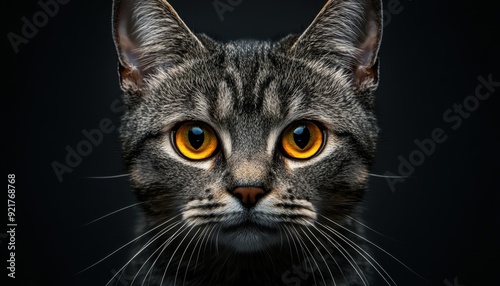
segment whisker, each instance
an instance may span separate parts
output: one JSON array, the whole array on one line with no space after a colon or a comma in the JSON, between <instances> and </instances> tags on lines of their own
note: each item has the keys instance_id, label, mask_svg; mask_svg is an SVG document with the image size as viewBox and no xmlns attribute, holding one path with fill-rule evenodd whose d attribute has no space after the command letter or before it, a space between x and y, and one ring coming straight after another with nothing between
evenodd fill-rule
<instances>
[{"instance_id":1,"label":"whisker","mask_svg":"<svg viewBox=\"0 0 500 286\"><path fill-rule=\"evenodd\" d=\"M317 263L314 259L311 259L313 256L314 255L310 252L305 243L299 235L297 230L294 225L293 227L297 235L298 240L301 245L302 250L304 251L304 250L308 252L309 254L309 256L304 258L305 259L308 261L311 268L311 274L312 274L315 285L317 284L315 273L314 269L311 263L311 260L316 264L317 269L319 269L319 265ZM319 272L320 274L324 284L326 285L326 283L322 274L320 270Z\"/></svg>"},{"instance_id":2,"label":"whisker","mask_svg":"<svg viewBox=\"0 0 500 286\"><path fill-rule=\"evenodd\" d=\"M284 228L286 227L279 225L278 225L280 229L280 232L284 233L286 238L286 239L289 249L290 256L292 260L292 264L294 264L293 253L290 241L291 239L289 238L287 233ZM283 240L282 243L283 245ZM281 247L280 248L281 250Z\"/></svg>"},{"instance_id":3,"label":"whisker","mask_svg":"<svg viewBox=\"0 0 500 286\"><path fill-rule=\"evenodd\" d=\"M168 268L174 257L179 248L187 237L194 227L193 225L189 230L187 234L183 237L180 243L179 243L174 251L171 256L168 262L166 267L165 268L164 273L161 280L159 285L163 285L164 279L166 275ZM174 284L175 286L175 283Z\"/></svg>"},{"instance_id":4,"label":"whisker","mask_svg":"<svg viewBox=\"0 0 500 286\"><path fill-rule=\"evenodd\" d=\"M177 278L180 268L183 259L186 252L189 248L189 247L194 239L195 239L197 234L199 233L200 229L198 229L186 246L184 251L179 260L178 266L177 269L175 276L173 285L176 285ZM188 267L187 265L186 272L187 274ZM186 235L187 236L189 233ZM192 228L194 228L193 226Z\"/></svg>"},{"instance_id":5,"label":"whisker","mask_svg":"<svg viewBox=\"0 0 500 286\"><path fill-rule=\"evenodd\" d=\"M138 251L137 251L135 255L126 262L112 278L108 282L105 286L106 286L116 277L117 273L119 273L123 271L133 260L155 241L161 237L163 235L181 223L182 222L177 222L159 232L161 233L154 236L152 237L154 238L149 239L147 243Z\"/></svg>"},{"instance_id":6,"label":"whisker","mask_svg":"<svg viewBox=\"0 0 500 286\"><path fill-rule=\"evenodd\" d=\"M368 280L359 266L356 261L348 251L339 243L333 238L320 229L318 227L314 226L315 230L319 232L324 237L335 247L348 262L350 264L361 279L364 285L367 286L367 282ZM345 277L342 270L336 260L334 259L332 254L325 248L328 252L329 254L334 260L337 266L344 277ZM318 237L316 239L319 241ZM319 221L318 224L320 224Z\"/></svg>"},{"instance_id":7,"label":"whisker","mask_svg":"<svg viewBox=\"0 0 500 286\"><path fill-rule=\"evenodd\" d=\"M215 242L216 254L220 253L219 252L218 245L219 247L219 242L218 242L220 230L221 230L221 227L219 226L216 234L216 238Z\"/></svg>"},{"instance_id":8,"label":"whisker","mask_svg":"<svg viewBox=\"0 0 500 286\"><path fill-rule=\"evenodd\" d=\"M116 253L122 249L133 243L142 237L146 235L156 229L167 223L176 217L178 216L176 216L162 223L148 231L134 239L127 243L123 245L114 251L98 261L90 266L82 270L75 274L76 275L78 275L84 272L97 265L108 258Z\"/></svg>"},{"instance_id":9,"label":"whisker","mask_svg":"<svg viewBox=\"0 0 500 286\"><path fill-rule=\"evenodd\" d=\"M333 282L335 286L337 285L334 278L333 274L328 264L324 258L325 257L321 256L329 272ZM303 229L301 229L303 234L305 235L312 244L318 253L320 253L320 251L316 244L314 242L305 232ZM318 268L318 269L323 281L324 285L326 285L326 282L323 276L319 266L315 259L313 260Z\"/></svg>"},{"instance_id":10,"label":"whisker","mask_svg":"<svg viewBox=\"0 0 500 286\"><path fill-rule=\"evenodd\" d=\"M130 284L131 285L133 285L136 280L144 267L146 266L149 261L164 245L168 243L168 240L164 242L143 262L141 266L137 271L133 278L133 279ZM164 234L163 232L162 236ZM144 276L147 277L147 276L148 275Z\"/></svg>"},{"instance_id":11,"label":"whisker","mask_svg":"<svg viewBox=\"0 0 500 286\"><path fill-rule=\"evenodd\" d=\"M335 248L349 263L355 270L361 278L364 284L366 285L364 282L363 278L359 275L358 271L357 271L359 267L352 256L348 253L348 251L343 248L338 242L333 239L333 242L329 240L327 236L325 236L324 232L320 230L317 226L313 226L316 231L317 231L327 239L329 243L331 243ZM347 282L347 280L344 273L342 269L333 255L323 244L312 232L312 231L308 229L309 231L323 247L334 261L337 267L344 278ZM353 260L356 265L355 267L351 261L351 259ZM346 255L346 254L351 258L350 260Z\"/></svg>"},{"instance_id":12,"label":"whisker","mask_svg":"<svg viewBox=\"0 0 500 286\"><path fill-rule=\"evenodd\" d=\"M176 239L187 229L186 224L187 223L183 223L183 224L176 232L162 244L158 248L159 250L161 246L161 250L160 252L147 272L141 284L142 285L144 285L146 279L149 274L149 280L148 284L150 284L150 282L152 275L152 271L157 262L163 253L170 244L172 242ZM160 285L162 284L161 282Z\"/></svg>"},{"instance_id":13,"label":"whisker","mask_svg":"<svg viewBox=\"0 0 500 286\"><path fill-rule=\"evenodd\" d=\"M214 229L217 227L214 225L213 224L209 231L207 235L205 236L206 238L203 252L206 253L206 249L209 239L212 236ZM198 250L197 259L196 257L195 267L194 271L196 271L200 255L201 249L201 243L200 245L200 249ZM202 242L203 244L203 241Z\"/></svg>"},{"instance_id":14,"label":"whisker","mask_svg":"<svg viewBox=\"0 0 500 286\"><path fill-rule=\"evenodd\" d=\"M376 230L368 226L362 222L350 216L349 215L339 211L341 213L353 221L359 224L365 228L381 236L391 240L394 241L398 241L388 236L383 234Z\"/></svg>"},{"instance_id":15,"label":"whisker","mask_svg":"<svg viewBox=\"0 0 500 286\"><path fill-rule=\"evenodd\" d=\"M384 280L388 285L397 285L397 284L384 268L365 250L350 239L341 233L334 229L326 225L318 223L318 225L322 226L334 234L340 239L348 245L355 251L365 259L375 270ZM392 284L385 278L387 277L391 280ZM373 264L375 262L376 266ZM382 272L379 271L382 270Z\"/></svg>"},{"instance_id":16,"label":"whisker","mask_svg":"<svg viewBox=\"0 0 500 286\"><path fill-rule=\"evenodd\" d=\"M406 176L385 175L375 174L369 173L368 175L372 177L382 178L399 179L406 179L410 177Z\"/></svg>"},{"instance_id":17,"label":"whisker","mask_svg":"<svg viewBox=\"0 0 500 286\"><path fill-rule=\"evenodd\" d=\"M329 221L360 238L365 241L372 245L384 253L389 256L414 274L425 281L428 281L405 264L398 259L382 248L374 243L358 234L343 226L323 215L320 215Z\"/></svg>"},{"instance_id":18,"label":"whisker","mask_svg":"<svg viewBox=\"0 0 500 286\"><path fill-rule=\"evenodd\" d=\"M109 214L102 216L87 223L79 227L84 227L101 220L112 215L128 209L146 203L144 202L139 202L141 203L136 203L119 209L115 211L109 213Z\"/></svg>"},{"instance_id":19,"label":"whisker","mask_svg":"<svg viewBox=\"0 0 500 286\"><path fill-rule=\"evenodd\" d=\"M121 175L105 176L95 176L83 177L86 179L115 179L120 178L127 177L130 175L128 174L119 174Z\"/></svg>"},{"instance_id":20,"label":"whisker","mask_svg":"<svg viewBox=\"0 0 500 286\"><path fill-rule=\"evenodd\" d=\"M280 251L282 250L283 246L283 235L281 226L279 227L280 241Z\"/></svg>"},{"instance_id":21,"label":"whisker","mask_svg":"<svg viewBox=\"0 0 500 286\"><path fill-rule=\"evenodd\" d=\"M194 246L189 259L187 265L183 281L183 285L185 285L186 280L190 264L194 254L196 251L197 246L200 245L200 249L203 242L203 239L208 231L208 228L204 228L202 232L198 238L196 243L195 246ZM200 237L202 238L200 242ZM196 266L195 269L196 271Z\"/></svg>"},{"instance_id":22,"label":"whisker","mask_svg":"<svg viewBox=\"0 0 500 286\"><path fill-rule=\"evenodd\" d=\"M291 230L287 227L285 225L285 229L290 235L290 239L291 237L292 242L294 245L295 250L297 255L297 259L300 260L300 256L297 245L295 241L295 237L292 235Z\"/></svg>"},{"instance_id":23,"label":"whisker","mask_svg":"<svg viewBox=\"0 0 500 286\"><path fill-rule=\"evenodd\" d=\"M150 246L155 241L181 223L182 222L179 222L174 225L170 227L164 229L154 236L139 250L137 254L141 253L144 249ZM138 270L131 283L132 286L134 284L133 283L137 278L141 271L150 259L165 245L171 242L173 238L169 238L164 242L146 259ZM182 229L182 226L179 228Z\"/></svg>"}]
</instances>

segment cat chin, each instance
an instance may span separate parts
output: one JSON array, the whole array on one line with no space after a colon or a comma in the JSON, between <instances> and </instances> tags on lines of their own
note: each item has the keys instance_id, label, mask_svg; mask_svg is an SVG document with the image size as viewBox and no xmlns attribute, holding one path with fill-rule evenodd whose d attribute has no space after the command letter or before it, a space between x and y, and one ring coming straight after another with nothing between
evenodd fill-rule
<instances>
[{"instance_id":1,"label":"cat chin","mask_svg":"<svg viewBox=\"0 0 500 286\"><path fill-rule=\"evenodd\" d=\"M233 251L241 253L253 253L260 252L279 243L279 231L274 229L266 228L253 224L244 224L246 225L234 226L228 228L222 229L219 235L219 244L232 249Z\"/></svg>"}]
</instances>

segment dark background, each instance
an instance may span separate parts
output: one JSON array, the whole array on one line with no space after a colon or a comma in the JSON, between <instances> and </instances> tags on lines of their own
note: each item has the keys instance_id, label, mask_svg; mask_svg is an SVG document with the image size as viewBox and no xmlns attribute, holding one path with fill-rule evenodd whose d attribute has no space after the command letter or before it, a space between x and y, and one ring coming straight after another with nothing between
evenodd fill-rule
<instances>
[{"instance_id":1,"label":"dark background","mask_svg":"<svg viewBox=\"0 0 500 286\"><path fill-rule=\"evenodd\" d=\"M387 15L381 52L381 82L377 94L376 106L382 132L373 174L398 173L399 156L406 158L417 148L413 140L429 138L434 128L442 128L448 138L403 182L397 183L393 192L384 178L371 177L364 222L381 234L367 231L368 238L420 275L422 279L385 253L376 250L376 258L399 285L455 285L472 286L493 285L498 281L500 208L498 183L500 135L498 125L500 86L455 130L443 118L444 112L474 93L480 76L500 81L498 32L500 27L494 1L446 1L400 0L400 9ZM7 37L9 32L21 35L22 17L30 19L41 9L36 1L7 1L2 8L4 23L2 50L3 60L2 85L9 88L2 92L3 153L2 172L6 184L7 174L15 173L17 190L16 285L104 285L127 260L130 248L126 247L81 274L75 274L100 260L134 238L135 208L127 209L86 226L88 222L135 203L127 178L107 179L91 179L87 177L124 174L117 131L104 135L103 141L70 173L63 174L63 182L59 182L51 166L54 161L65 164L66 146L74 148L85 138L81 131L98 128L101 120L108 118L118 127L120 115L110 108L111 103L120 98L116 69L117 61L111 35L111 1L86 1L70 0L25 44L15 53ZM323 0L256 1L245 0L220 18L213 6L213 1L172 0L171 3L194 32L203 32L222 40L244 38L273 39L305 29L324 4ZM2 252L6 254L6 237L0 236ZM4 234L5 223L1 223L0 235ZM2 265L2 279L7 276ZM3 222L8 216L2 210ZM380 281L374 285L385 285Z\"/></svg>"}]
</instances>

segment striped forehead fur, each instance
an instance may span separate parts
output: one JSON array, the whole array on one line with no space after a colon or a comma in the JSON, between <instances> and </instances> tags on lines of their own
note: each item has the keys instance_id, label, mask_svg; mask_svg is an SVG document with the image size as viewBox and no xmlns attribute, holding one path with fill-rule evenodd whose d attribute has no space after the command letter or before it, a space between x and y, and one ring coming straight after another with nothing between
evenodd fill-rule
<instances>
[{"instance_id":1,"label":"striped forehead fur","mask_svg":"<svg viewBox=\"0 0 500 286\"><path fill-rule=\"evenodd\" d=\"M311 82L321 88L326 88L331 95L337 94L334 105L342 105L344 100L347 107L352 108L356 100L352 92L352 81L345 70L338 68L334 70L321 61L310 61L294 58L287 58L292 62L285 80L290 85L297 85L290 94L280 94L277 88L279 83L273 80L266 81L272 68L261 55L267 52L269 46L265 42L262 54L258 55L252 50L254 61L259 61L259 69L251 70L241 59L249 49L240 47L236 44L227 44L230 56L226 57L226 71L235 85L236 89L232 90L224 79L217 83L215 79L210 76L204 77L211 82L201 82L192 94L171 94L168 90L175 90L178 83L176 78L181 77L190 72L194 65L200 64L205 65L204 61L194 60L188 61L174 69L161 70L147 79L149 90L148 102L147 106L168 106L168 112L161 116L165 118L159 122L153 118L159 114L137 110L142 118L139 122L146 122L147 114L152 116L148 122L150 131L155 125L168 123L172 120L179 120L178 116L173 116L178 112L183 118L187 117L206 122L214 122L214 119L227 119L241 112L241 107L233 105L238 102L252 102L253 106L261 106L260 110L253 110L265 116L278 117L283 116L284 124L303 118L329 119L331 118L331 114L323 112L325 108L333 103L331 98L326 98L313 94L305 95L299 88L303 83L299 82L293 83L300 79L293 76L295 67L306 66L311 76L315 74L329 80L328 86L320 81ZM217 84L216 94L206 94L206 90L201 92L200 87ZM243 78L248 81L248 77L254 77L253 86L246 87L250 93L245 91ZM186 103L186 95L191 101L189 109L183 107ZM209 73L211 69L207 68L197 71ZM304 105L306 98L309 103L309 108ZM143 130L148 128L137 128ZM310 99L315 98L316 102Z\"/></svg>"}]
</instances>

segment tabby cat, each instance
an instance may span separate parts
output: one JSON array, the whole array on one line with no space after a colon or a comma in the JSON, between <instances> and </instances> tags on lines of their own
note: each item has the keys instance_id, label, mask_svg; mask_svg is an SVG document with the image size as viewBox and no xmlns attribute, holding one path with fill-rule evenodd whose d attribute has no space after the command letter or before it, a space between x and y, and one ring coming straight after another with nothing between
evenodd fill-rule
<instances>
[{"instance_id":1,"label":"tabby cat","mask_svg":"<svg viewBox=\"0 0 500 286\"><path fill-rule=\"evenodd\" d=\"M120 130L123 152L132 185L142 208L142 218L138 226L137 249L122 270L135 274L129 285L352 285L369 285L376 274L392 285L387 275L370 254L359 221L360 209L374 155L378 130L373 108L373 95L378 83L378 52L382 31L381 0L329 0L308 28L300 35L290 35L276 42L260 41L241 41L217 42L202 34L193 34L166 0L114 0L113 33L119 58L119 74L126 107Z\"/></svg>"}]
</instances>

